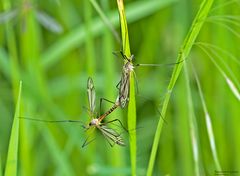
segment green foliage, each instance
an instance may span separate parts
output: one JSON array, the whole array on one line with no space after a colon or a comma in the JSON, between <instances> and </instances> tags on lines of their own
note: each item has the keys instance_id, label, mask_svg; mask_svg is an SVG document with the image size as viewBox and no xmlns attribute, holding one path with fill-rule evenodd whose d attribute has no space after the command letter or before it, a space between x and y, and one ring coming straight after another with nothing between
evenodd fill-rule
<instances>
[{"instance_id":1,"label":"green foliage","mask_svg":"<svg viewBox=\"0 0 240 176\"><path fill-rule=\"evenodd\" d=\"M129 40L129 37L127 23L123 1L124 0L117 0L119 12L120 25L121 29L122 41L122 46L124 55L126 55L129 59L131 56ZM131 131L131 129L136 129L136 106L135 93L134 72L130 73L130 87L128 111L128 130ZM136 156L137 152L136 139L136 132L135 130L130 133L129 132L130 150L131 165L132 171L132 175L137 175L136 172Z\"/></svg>"},{"instance_id":2,"label":"green foliage","mask_svg":"<svg viewBox=\"0 0 240 176\"><path fill-rule=\"evenodd\" d=\"M121 6L122 1L94 0L70 1L39 1L27 0L14 1L6 0L0 3L0 140L0 173L15 175L149 175L217 175L223 170L229 172L240 172L240 147L239 108L240 86L239 73L240 61L239 44L240 40L239 21L240 9L238 0L225 1L219 0L202 0L180 0L124 1L124 11ZM80 148L88 135L79 123L46 123L21 119L18 127L18 116L48 120L60 120L67 119L80 120L87 124L89 123L88 110L81 107L88 107L86 89L88 76L92 76L96 91L97 112L103 114L113 105L103 102L99 112L99 98L105 98L114 102L118 94L116 86L119 81L124 60L115 57L111 52L121 50L128 56L134 54L133 64L163 64L163 67L135 67L136 77L131 74L130 101L128 107L123 109L119 108L104 120L120 119L124 126L128 126L129 134L116 124L111 126L120 131L126 145L125 147L118 146L110 147L104 137L97 133L91 143L84 148ZM19 80L23 81L21 104L19 94ZM182 61L181 63L168 66L164 64L177 62ZM12 144L18 140L20 145Z\"/></svg>"},{"instance_id":3,"label":"green foliage","mask_svg":"<svg viewBox=\"0 0 240 176\"><path fill-rule=\"evenodd\" d=\"M167 93L163 102L163 105L156 132L154 139L152 150L148 167L147 175L150 176L152 175L154 164L160 138L162 128L163 124L162 118L165 118L165 116L168 104L172 91L181 71L183 65L185 60L188 56L193 45L199 33L212 5L213 1L208 0L204 1L203 1L199 10L191 26L190 30L187 35L179 51L177 61L176 63L180 63L175 66L173 71L172 76L167 89Z\"/></svg>"},{"instance_id":4,"label":"green foliage","mask_svg":"<svg viewBox=\"0 0 240 176\"><path fill-rule=\"evenodd\" d=\"M18 149L19 143L19 122L20 110L21 98L22 86L22 82L20 82L19 88L18 97L16 105L15 113L12 126L11 133L8 150L8 154L5 169L5 176L12 176L17 175L18 161L18 153L19 147Z\"/></svg>"}]
</instances>

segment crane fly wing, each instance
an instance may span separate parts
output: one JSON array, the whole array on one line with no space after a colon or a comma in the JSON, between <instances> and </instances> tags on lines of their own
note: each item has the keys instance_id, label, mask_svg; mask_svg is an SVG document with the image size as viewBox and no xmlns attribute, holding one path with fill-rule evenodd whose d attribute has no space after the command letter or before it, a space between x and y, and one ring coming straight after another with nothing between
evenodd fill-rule
<instances>
[{"instance_id":1,"label":"crane fly wing","mask_svg":"<svg viewBox=\"0 0 240 176\"><path fill-rule=\"evenodd\" d=\"M120 80L119 93L119 102L122 108L124 108L127 104L129 100L129 95L130 79L130 73L124 72L122 74L121 82Z\"/></svg>"},{"instance_id":2,"label":"crane fly wing","mask_svg":"<svg viewBox=\"0 0 240 176\"><path fill-rule=\"evenodd\" d=\"M87 86L87 90L88 98L90 113L91 117L93 117L95 113L96 101L96 97L95 90L92 78L90 76L88 79Z\"/></svg>"},{"instance_id":3,"label":"crane fly wing","mask_svg":"<svg viewBox=\"0 0 240 176\"><path fill-rule=\"evenodd\" d=\"M102 125L99 127L98 128L107 140L110 145L113 146L115 144L117 144L121 146L125 146L125 144L123 138L121 136L121 134L120 134L115 130L104 125Z\"/></svg>"}]
</instances>

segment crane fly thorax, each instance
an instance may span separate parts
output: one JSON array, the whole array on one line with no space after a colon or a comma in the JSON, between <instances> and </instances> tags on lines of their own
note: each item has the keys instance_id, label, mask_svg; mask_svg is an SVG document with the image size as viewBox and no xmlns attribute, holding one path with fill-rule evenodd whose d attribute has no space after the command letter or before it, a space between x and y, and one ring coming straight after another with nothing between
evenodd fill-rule
<instances>
[{"instance_id":1,"label":"crane fly thorax","mask_svg":"<svg viewBox=\"0 0 240 176\"><path fill-rule=\"evenodd\" d=\"M127 62L123 67L124 72L128 74L129 73L134 70L134 67L132 63L131 62Z\"/></svg>"},{"instance_id":2,"label":"crane fly thorax","mask_svg":"<svg viewBox=\"0 0 240 176\"><path fill-rule=\"evenodd\" d=\"M99 122L97 118L92 120L91 121L89 124L89 126L95 126L99 124Z\"/></svg>"}]
</instances>

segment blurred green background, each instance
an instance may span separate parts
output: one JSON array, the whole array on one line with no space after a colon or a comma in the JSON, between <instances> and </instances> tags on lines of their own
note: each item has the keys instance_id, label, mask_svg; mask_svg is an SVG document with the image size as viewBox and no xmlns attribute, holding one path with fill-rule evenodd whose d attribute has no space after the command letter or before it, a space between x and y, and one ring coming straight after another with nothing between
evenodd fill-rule
<instances>
[{"instance_id":1,"label":"blurred green background","mask_svg":"<svg viewBox=\"0 0 240 176\"><path fill-rule=\"evenodd\" d=\"M82 121L88 124L90 120L84 107L88 106L86 89L87 79L90 75L94 81L97 98L97 107L101 97L114 101L118 93L116 86L120 79L123 60L115 57L111 52L121 50L121 44L117 39L116 34L120 35L119 24L116 1L99 0L95 1L86 0L76 1L50 0L46 1L22 0L13 1L5 0L0 3L1 14L0 19L0 150L0 175L4 172L7 156L8 146L16 103L19 81L22 80L21 116L49 120L73 119ZM215 166L219 164L222 170L235 175L240 175L240 128L236 126L240 123L239 66L240 22L239 18L240 4L238 0L233 1L219 0L214 2L212 10L197 39L198 44L195 45L186 61L187 72L183 72L178 80L171 98L164 124L154 169L154 175L195 175L197 167L199 175L216 175L219 169ZM85 149L81 147L87 135L78 123L44 123L25 120L21 120L20 125L18 169L18 175L131 175L131 170L128 141L128 134L123 135L128 146L124 147L117 146L111 147L100 134ZM153 0L149 1L139 0L133 1L127 0L125 6L128 23L131 51L135 56L134 63L151 63L164 64L176 62L178 51L201 4L201 0ZM157 123L160 117L159 113L173 67L165 65L161 67L137 67L135 71L137 76L138 90L136 99L137 107L137 129L132 129L137 131L137 175L145 176ZM200 96L193 70L197 73L211 121L207 124ZM107 119L119 118L127 127L127 108L115 110ZM96 9L96 2L99 6L101 11L108 19L107 23L103 21ZM234 83L236 89L229 87L226 81L226 77ZM103 112L109 108L112 104L104 103ZM109 29L109 23L115 28L115 33Z\"/></svg>"}]
</instances>

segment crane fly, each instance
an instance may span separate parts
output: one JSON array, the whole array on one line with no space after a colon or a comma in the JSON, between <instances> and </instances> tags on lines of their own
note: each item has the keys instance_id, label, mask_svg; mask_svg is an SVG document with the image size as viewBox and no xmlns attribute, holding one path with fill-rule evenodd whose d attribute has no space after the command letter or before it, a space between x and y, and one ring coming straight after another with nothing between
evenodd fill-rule
<instances>
[{"instance_id":1,"label":"crane fly","mask_svg":"<svg viewBox=\"0 0 240 176\"><path fill-rule=\"evenodd\" d=\"M87 130L91 130L98 129L106 139L108 143L109 143L111 147L115 144L119 145L120 146L125 146L125 144L123 138L121 137L121 133L117 132L115 129L108 127L108 124L116 122L118 122L125 131L127 131L119 119L116 119L102 123L103 119L105 118L115 110L119 105L118 103L114 103L114 104L108 111L101 115L97 117L96 116L95 110L96 104L96 99L95 90L92 78L90 77L89 76L87 83L87 91L89 107L89 115L91 119L92 119L88 125L84 125L83 121L77 120L46 120L33 118L23 117L19 117L20 119L24 119L36 121L52 123L61 123L68 122L72 123L77 122L75 123L80 123L83 128L87 131ZM84 142L82 146L83 147L87 146L88 144L94 140L94 139L89 140L89 135Z\"/></svg>"},{"instance_id":2,"label":"crane fly","mask_svg":"<svg viewBox=\"0 0 240 176\"><path fill-rule=\"evenodd\" d=\"M130 74L133 73L135 78L136 78L136 75L134 71L134 68L138 66L149 66L156 67L165 65L173 65L181 63L182 61L176 63L164 64L138 64L134 65L133 63L134 57L135 59L134 55L132 55L129 57L127 57L121 50L120 52L121 56L125 61L126 59L126 63L123 65L121 78L119 82L116 87L119 91L118 97L117 99L117 103L121 108L125 108L129 101L130 85ZM116 54L115 52L114 54Z\"/></svg>"},{"instance_id":3,"label":"crane fly","mask_svg":"<svg viewBox=\"0 0 240 176\"><path fill-rule=\"evenodd\" d=\"M92 119L86 128L86 129L97 128L103 135L107 140L112 147L115 144L117 144L121 146L125 146L125 144L121 136L117 131L113 129L108 127L107 124L114 122L119 122L122 127L124 127L119 119L115 119L104 123L101 123L104 118L105 118L116 109L119 105L118 103L114 103L114 104L108 111L96 118L94 118L95 116L95 101L96 99L95 94L95 90L92 78L90 77L88 78L87 89L88 96L90 115L91 119ZM87 138L83 145L84 146L91 142L92 141L88 142L88 138Z\"/></svg>"}]
</instances>

